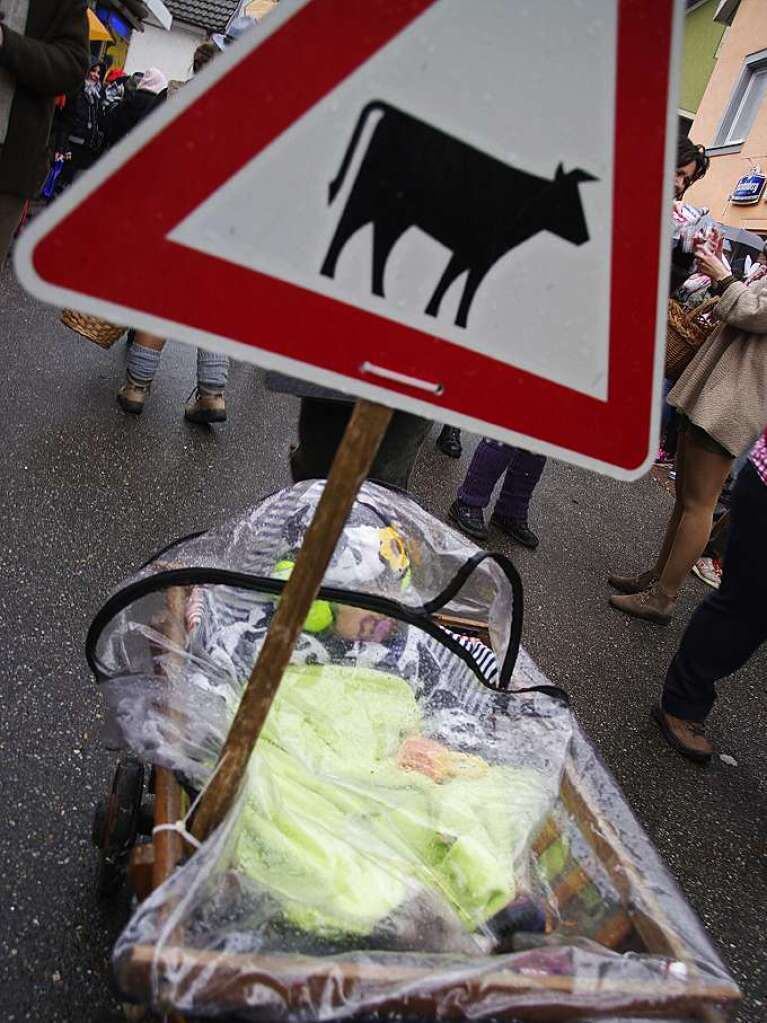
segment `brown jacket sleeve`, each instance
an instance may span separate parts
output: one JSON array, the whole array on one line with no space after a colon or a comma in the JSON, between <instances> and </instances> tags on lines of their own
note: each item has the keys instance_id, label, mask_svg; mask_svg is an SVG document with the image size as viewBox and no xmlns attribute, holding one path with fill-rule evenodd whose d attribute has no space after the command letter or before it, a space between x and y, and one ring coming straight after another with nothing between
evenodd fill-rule
<instances>
[{"instance_id":1,"label":"brown jacket sleeve","mask_svg":"<svg viewBox=\"0 0 767 1023\"><path fill-rule=\"evenodd\" d=\"M757 285L747 286L741 282L734 282L727 287L716 307L717 317L734 328L750 334L767 334L767 283L761 283Z\"/></svg>"},{"instance_id":2,"label":"brown jacket sleeve","mask_svg":"<svg viewBox=\"0 0 767 1023\"><path fill-rule=\"evenodd\" d=\"M24 36L2 26L3 43L0 47L0 65L8 70L20 86L39 96L52 97L72 91L84 78L89 63L88 26L85 0L59 0L59 10L44 40Z\"/></svg>"}]
</instances>

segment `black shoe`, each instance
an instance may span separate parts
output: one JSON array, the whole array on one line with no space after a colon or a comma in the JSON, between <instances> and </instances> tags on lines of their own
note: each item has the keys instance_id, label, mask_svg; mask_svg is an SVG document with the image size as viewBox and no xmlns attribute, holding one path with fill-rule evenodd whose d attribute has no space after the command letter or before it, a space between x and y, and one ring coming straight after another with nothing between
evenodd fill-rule
<instances>
[{"instance_id":1,"label":"black shoe","mask_svg":"<svg viewBox=\"0 0 767 1023\"><path fill-rule=\"evenodd\" d=\"M493 514L490 521L496 527L513 541L531 550L536 549L539 544L539 537L531 530L526 522L518 522L497 514Z\"/></svg>"},{"instance_id":2,"label":"black shoe","mask_svg":"<svg viewBox=\"0 0 767 1023\"><path fill-rule=\"evenodd\" d=\"M449 507L448 517L464 532L474 539L482 541L487 538L487 528L484 521L483 513L481 508L467 505L457 500Z\"/></svg>"},{"instance_id":3,"label":"black shoe","mask_svg":"<svg viewBox=\"0 0 767 1023\"><path fill-rule=\"evenodd\" d=\"M462 447L460 437L460 430L454 427L444 426L441 431L436 441L436 447L447 456L456 459L460 458L462 453Z\"/></svg>"}]
</instances>

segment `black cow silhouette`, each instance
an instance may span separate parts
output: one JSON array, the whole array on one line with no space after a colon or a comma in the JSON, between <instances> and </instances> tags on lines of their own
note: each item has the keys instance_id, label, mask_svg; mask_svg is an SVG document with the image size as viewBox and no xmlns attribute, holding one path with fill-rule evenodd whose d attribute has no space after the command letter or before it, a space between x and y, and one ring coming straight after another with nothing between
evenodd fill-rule
<instances>
[{"instance_id":1,"label":"black cow silhouette","mask_svg":"<svg viewBox=\"0 0 767 1023\"><path fill-rule=\"evenodd\" d=\"M349 239L363 226L373 223L372 292L384 297L384 275L387 259L399 238L414 225L450 249L452 255L424 312L435 317L450 285L463 273L467 275L455 322L465 328L473 297L486 274L503 255L544 229L578 246L590 239L577 185L599 179L578 168L565 173L560 162L553 180L521 171L383 102L374 99L360 113L338 173L329 186L329 200L331 204L342 185L369 115L376 110L384 114L376 125L321 268L321 274L333 278L339 256Z\"/></svg>"}]
</instances>

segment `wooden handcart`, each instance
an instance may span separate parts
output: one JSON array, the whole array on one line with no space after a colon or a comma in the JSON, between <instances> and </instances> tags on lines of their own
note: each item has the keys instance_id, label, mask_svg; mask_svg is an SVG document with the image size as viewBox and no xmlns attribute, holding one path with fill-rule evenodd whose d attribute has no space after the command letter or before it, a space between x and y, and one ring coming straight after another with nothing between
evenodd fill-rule
<instances>
[{"instance_id":1,"label":"wooden handcart","mask_svg":"<svg viewBox=\"0 0 767 1023\"><path fill-rule=\"evenodd\" d=\"M466 974L457 982L444 967L444 956L419 955L417 967L394 958L387 964L337 956L217 953L193 948L180 926L162 948L137 944L119 966L118 984L178 1022L184 1004L172 982L183 976L195 988L195 1013L235 1019L245 1006L264 1005L264 1019L299 1018L308 1004L322 999L324 1016L343 1011L383 983L398 994L376 998L376 1012L421 1019L437 1018L451 1004L454 1018L463 1018L461 1007L494 997L504 1006L494 1018L553 1021L597 1018L609 1006L611 1019L639 1016L724 1023L740 994L725 972L701 966L700 945L690 944L690 914L679 895L656 891L637 859L623 844L620 829L603 812L605 792L624 805L613 780L579 732L563 772L558 807L535 838L531 870L559 907L558 935L593 941L607 949L659 957L667 961L668 971L658 982L625 983L600 977L510 968L500 957L498 969ZM364 406L335 465L326 490L300 553L312 560L311 571L301 571L298 562L275 614L288 621L293 637L276 652L270 638L281 635L273 623L246 690L224 751L240 767L228 778L219 770L191 824L196 837L204 839L227 811L295 641L323 575L374 448L371 437L380 435L387 416L365 423ZM188 811L188 797L169 770L155 766L151 779L151 802L147 801L139 768L129 760L120 764L109 801L100 813L93 833L102 854L102 889L109 891L125 867L132 890L141 900L166 881L193 850L173 827ZM184 650L184 588L167 590L164 631L177 649ZM443 616L441 622L453 630L489 640L484 622ZM647 839L641 853L664 873Z\"/></svg>"}]
</instances>

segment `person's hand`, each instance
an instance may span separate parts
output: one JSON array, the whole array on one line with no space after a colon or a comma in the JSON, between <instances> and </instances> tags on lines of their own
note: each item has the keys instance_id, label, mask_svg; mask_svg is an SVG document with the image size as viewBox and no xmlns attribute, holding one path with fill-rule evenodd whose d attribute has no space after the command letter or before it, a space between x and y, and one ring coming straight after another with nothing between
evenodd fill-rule
<instances>
[{"instance_id":1,"label":"person's hand","mask_svg":"<svg viewBox=\"0 0 767 1023\"><path fill-rule=\"evenodd\" d=\"M717 256L710 240L697 243L695 247L695 254L699 271L707 275L714 281L720 281L730 276L731 272Z\"/></svg>"}]
</instances>

